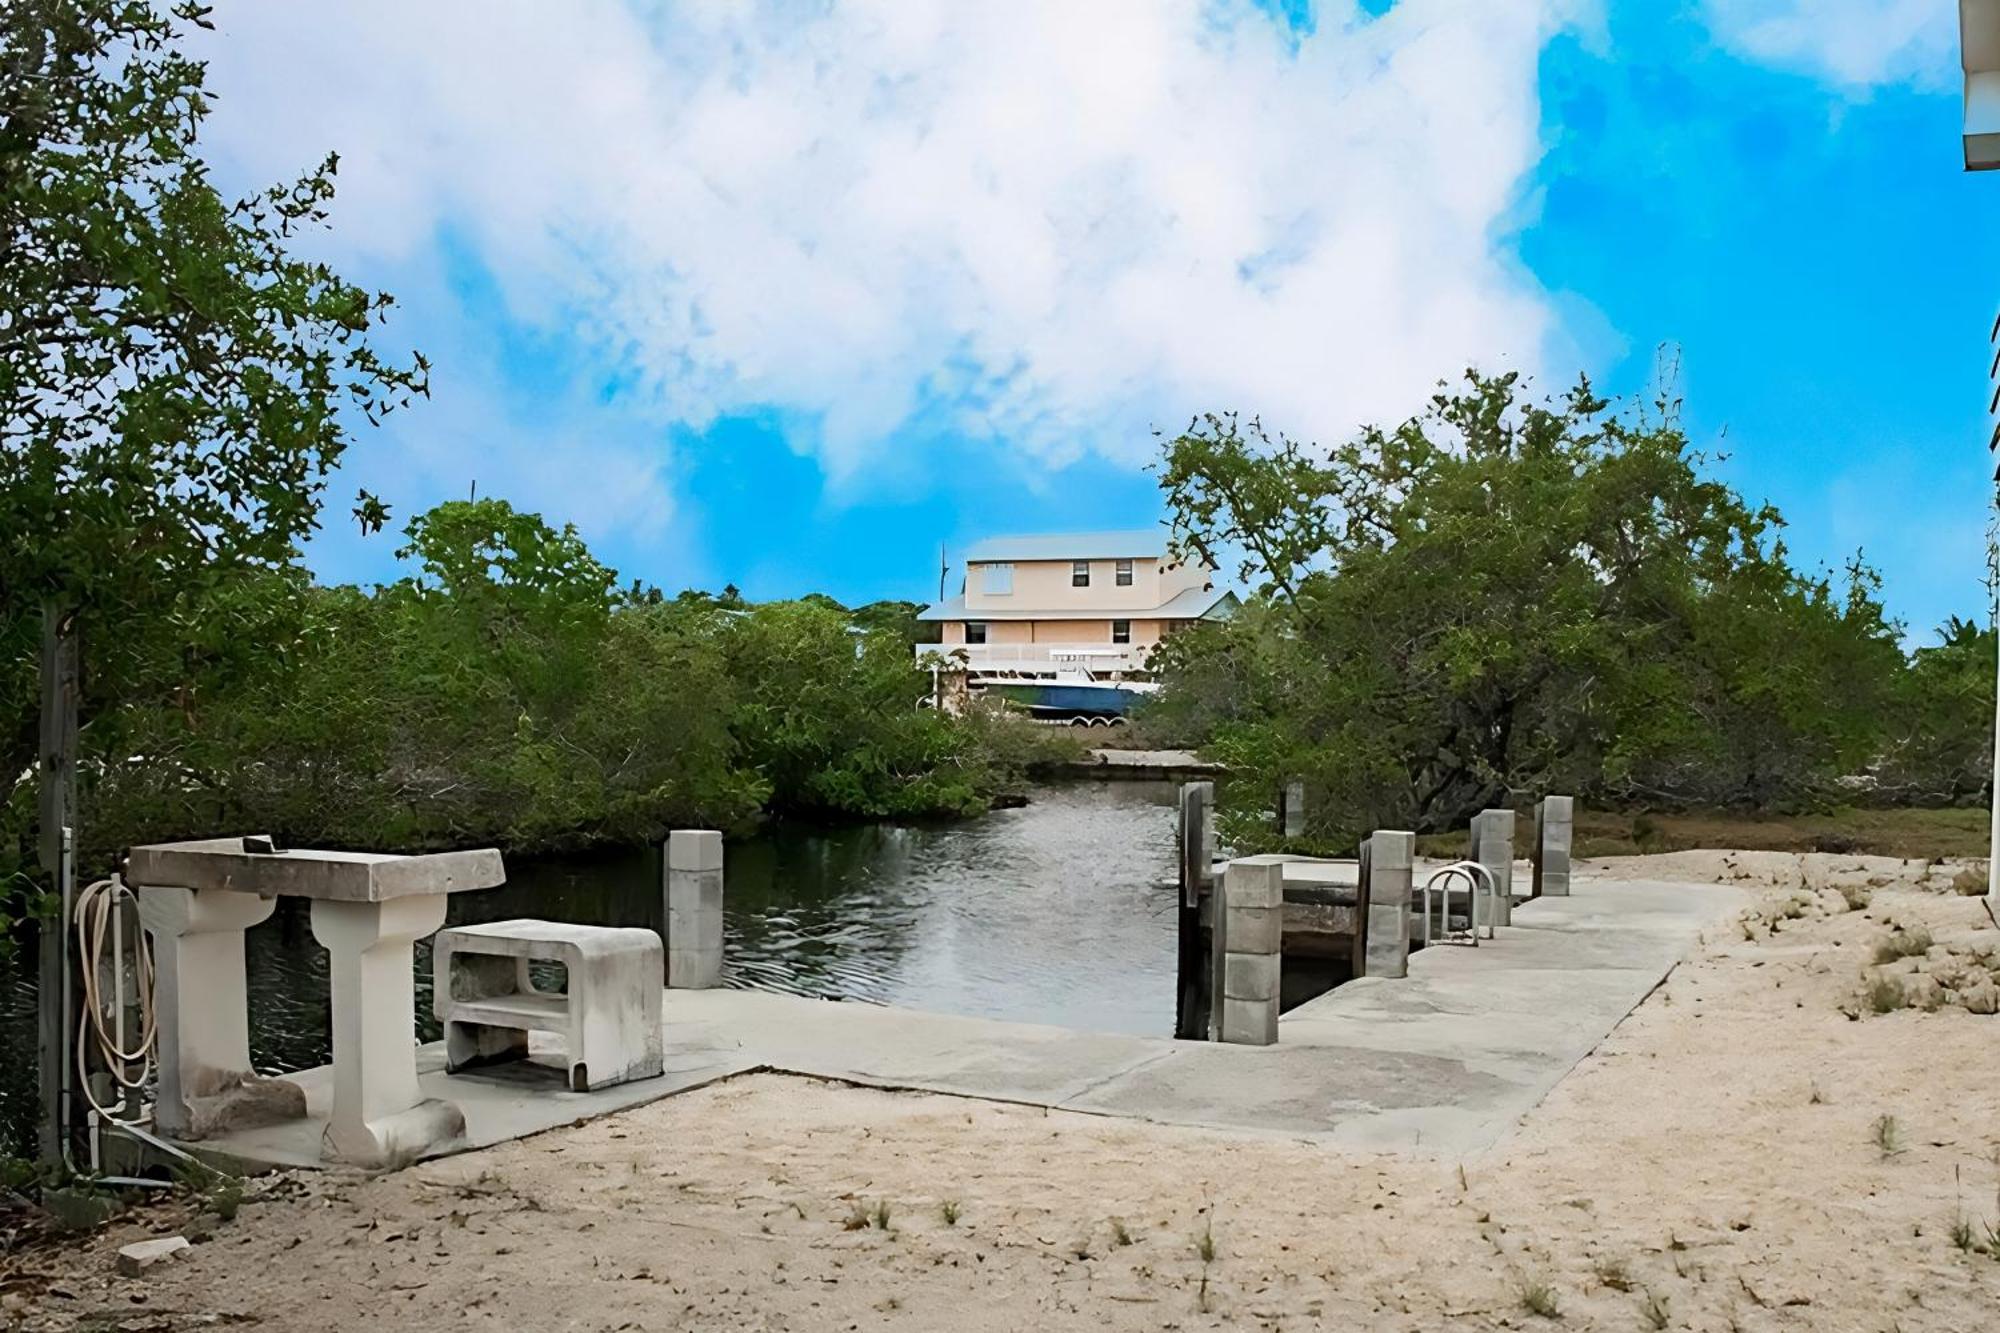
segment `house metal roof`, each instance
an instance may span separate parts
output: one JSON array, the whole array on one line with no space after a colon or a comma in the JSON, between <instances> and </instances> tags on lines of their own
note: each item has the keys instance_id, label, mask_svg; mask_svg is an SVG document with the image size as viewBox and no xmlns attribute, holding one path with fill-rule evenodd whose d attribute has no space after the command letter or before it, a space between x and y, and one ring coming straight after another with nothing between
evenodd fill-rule
<instances>
[{"instance_id":1,"label":"house metal roof","mask_svg":"<svg viewBox=\"0 0 2000 1333\"><path fill-rule=\"evenodd\" d=\"M1187 589L1165 603L1152 608L1078 608L1044 609L1022 608L967 610L963 596L953 597L929 607L916 617L920 622L967 621L1181 619L1224 618L1240 604L1236 594L1227 590Z\"/></svg>"},{"instance_id":2,"label":"house metal roof","mask_svg":"<svg viewBox=\"0 0 2000 1333\"><path fill-rule=\"evenodd\" d=\"M974 543L965 551L964 559L967 564L998 562L1065 561L1073 560L1163 558L1167 552L1168 534L1164 527L1139 530L1038 534L994 537Z\"/></svg>"}]
</instances>

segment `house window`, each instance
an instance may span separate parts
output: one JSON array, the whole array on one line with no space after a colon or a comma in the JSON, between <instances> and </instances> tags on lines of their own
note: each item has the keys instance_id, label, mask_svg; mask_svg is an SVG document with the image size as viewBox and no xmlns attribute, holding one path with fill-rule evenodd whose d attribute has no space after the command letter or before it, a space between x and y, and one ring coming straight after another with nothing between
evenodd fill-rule
<instances>
[{"instance_id":1,"label":"house window","mask_svg":"<svg viewBox=\"0 0 2000 1333\"><path fill-rule=\"evenodd\" d=\"M1073 561L1072 574L1072 586L1081 588L1090 586L1090 566L1088 561L1082 560Z\"/></svg>"},{"instance_id":2,"label":"house window","mask_svg":"<svg viewBox=\"0 0 2000 1333\"><path fill-rule=\"evenodd\" d=\"M1112 620L1111 625L1111 641L1115 644L1131 644L1131 622L1127 620Z\"/></svg>"},{"instance_id":3,"label":"house window","mask_svg":"<svg viewBox=\"0 0 2000 1333\"><path fill-rule=\"evenodd\" d=\"M983 622L966 622L965 627L965 642L969 645L983 645L987 643L987 624Z\"/></svg>"},{"instance_id":4,"label":"house window","mask_svg":"<svg viewBox=\"0 0 2000 1333\"><path fill-rule=\"evenodd\" d=\"M1013 567L1011 563L996 563L984 566L983 583L983 591L990 595L1002 595L1011 594L1013 586Z\"/></svg>"},{"instance_id":5,"label":"house window","mask_svg":"<svg viewBox=\"0 0 2000 1333\"><path fill-rule=\"evenodd\" d=\"M1115 581L1117 587L1129 587L1133 585L1133 561L1129 559L1122 559L1117 561L1115 571Z\"/></svg>"}]
</instances>

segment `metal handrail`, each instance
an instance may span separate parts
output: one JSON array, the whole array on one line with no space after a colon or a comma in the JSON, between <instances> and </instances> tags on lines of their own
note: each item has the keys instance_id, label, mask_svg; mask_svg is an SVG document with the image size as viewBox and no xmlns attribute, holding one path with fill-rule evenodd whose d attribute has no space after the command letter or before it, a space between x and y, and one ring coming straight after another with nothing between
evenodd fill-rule
<instances>
[{"instance_id":1,"label":"metal handrail","mask_svg":"<svg viewBox=\"0 0 2000 1333\"><path fill-rule=\"evenodd\" d=\"M1475 861L1466 860L1450 864L1432 873L1423 884L1421 914L1424 943L1466 943L1476 947L1479 941L1482 916L1479 903L1482 896L1486 899L1487 909L1483 915L1487 939L1493 939L1494 897L1497 890L1494 875L1489 868ZM1450 924L1450 908L1455 880L1464 880L1468 907L1468 931L1462 935L1452 931ZM1435 931L1432 924L1432 896L1435 887L1439 900Z\"/></svg>"}]
</instances>

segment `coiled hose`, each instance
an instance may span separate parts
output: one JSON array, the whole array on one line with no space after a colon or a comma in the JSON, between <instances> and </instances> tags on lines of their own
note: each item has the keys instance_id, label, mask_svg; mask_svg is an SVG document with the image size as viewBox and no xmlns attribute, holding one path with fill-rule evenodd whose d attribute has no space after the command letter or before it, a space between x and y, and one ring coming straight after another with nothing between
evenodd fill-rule
<instances>
[{"instance_id":1,"label":"coiled hose","mask_svg":"<svg viewBox=\"0 0 2000 1333\"><path fill-rule=\"evenodd\" d=\"M75 899L74 918L82 996L76 1051L78 1086L91 1107L106 1120L120 1121L120 1113L99 1103L94 1092L94 1072L107 1075L116 1087L128 1093L142 1090L151 1074L157 1027L154 999L154 961L149 935L142 929L135 931L132 971L140 1017L138 1043L128 1049L123 1043L121 1004L114 988L108 1007L101 980L109 940L118 949L111 933L119 929L118 910L121 900L130 900L136 913L138 899L118 876L93 882Z\"/></svg>"}]
</instances>

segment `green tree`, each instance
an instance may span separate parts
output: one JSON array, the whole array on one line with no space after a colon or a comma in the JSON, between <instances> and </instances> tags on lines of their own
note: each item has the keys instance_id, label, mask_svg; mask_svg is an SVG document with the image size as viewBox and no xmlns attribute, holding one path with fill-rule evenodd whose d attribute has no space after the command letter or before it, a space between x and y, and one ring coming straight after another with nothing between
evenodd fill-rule
<instances>
[{"instance_id":1,"label":"green tree","mask_svg":"<svg viewBox=\"0 0 2000 1333\"><path fill-rule=\"evenodd\" d=\"M1889 746L1875 775L1873 797L1904 803L1976 804L1991 800L1996 644L1993 630L1955 616L1937 631L1940 643L1915 649L1903 683Z\"/></svg>"},{"instance_id":2,"label":"green tree","mask_svg":"<svg viewBox=\"0 0 2000 1333\"><path fill-rule=\"evenodd\" d=\"M1206 417L1168 445L1161 473L1181 546L1237 568L1258 593L1236 621L1171 638L1156 660L1169 686L1154 723L1208 744L1233 767L1238 834L1253 842L1270 834L1249 818L1289 776L1313 787L1314 841L1344 847L1371 827L1459 828L1478 809L1552 790L1627 800L1775 804L1806 799L1870 755L1901 658L1867 570L1857 563L1842 589L1790 567L1775 510L1752 507L1706 474L1665 401L1640 414L1620 413L1583 383L1553 403L1525 402L1517 377L1470 374L1460 391L1440 391L1420 416L1320 452L1228 417Z\"/></svg>"},{"instance_id":3,"label":"green tree","mask_svg":"<svg viewBox=\"0 0 2000 1333\"><path fill-rule=\"evenodd\" d=\"M35 761L34 662L38 621L45 607L76 628L83 645L82 748L98 769L122 758L118 728L137 704L195 715L216 680L267 661L295 637L302 578L294 564L298 544L316 523L326 476L346 447L353 415L372 421L425 388L423 359L401 366L379 356L368 336L391 303L290 252L301 230L324 223L336 164L333 156L298 180L236 201L221 196L198 152L208 101L202 68L177 47L186 25L207 23L204 7L129 0L19 0L0 15L0 361L0 628L9 714L0 730L0 764L19 775ZM20 790L9 808L19 837Z\"/></svg>"}]
</instances>

